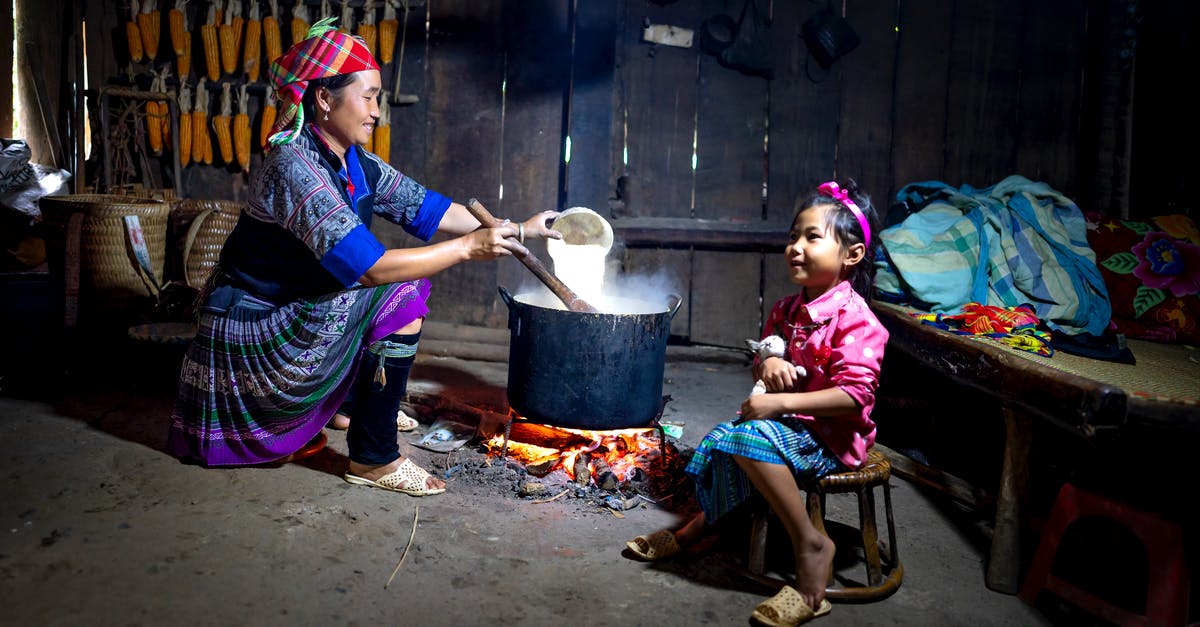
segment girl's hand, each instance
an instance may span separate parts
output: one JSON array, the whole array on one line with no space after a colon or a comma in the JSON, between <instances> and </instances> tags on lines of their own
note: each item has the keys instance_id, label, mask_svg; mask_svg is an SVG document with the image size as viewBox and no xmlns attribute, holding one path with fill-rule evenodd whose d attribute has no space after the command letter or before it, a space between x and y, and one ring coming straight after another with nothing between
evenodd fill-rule
<instances>
[{"instance_id":1,"label":"girl's hand","mask_svg":"<svg viewBox=\"0 0 1200 627\"><path fill-rule=\"evenodd\" d=\"M777 417L786 412L782 402L778 396L770 394L761 394L759 395L751 396L744 400L741 406L741 419L745 421L752 420L764 420Z\"/></svg>"},{"instance_id":2,"label":"girl's hand","mask_svg":"<svg viewBox=\"0 0 1200 627\"><path fill-rule=\"evenodd\" d=\"M559 211L544 211L535 215L522 223L525 238L558 239L562 239L562 234L559 232L550 228L550 224L560 215Z\"/></svg>"},{"instance_id":3,"label":"girl's hand","mask_svg":"<svg viewBox=\"0 0 1200 627\"><path fill-rule=\"evenodd\" d=\"M795 367L787 361L777 357L769 357L759 364L757 378L763 381L768 392L792 392L798 380Z\"/></svg>"}]
</instances>

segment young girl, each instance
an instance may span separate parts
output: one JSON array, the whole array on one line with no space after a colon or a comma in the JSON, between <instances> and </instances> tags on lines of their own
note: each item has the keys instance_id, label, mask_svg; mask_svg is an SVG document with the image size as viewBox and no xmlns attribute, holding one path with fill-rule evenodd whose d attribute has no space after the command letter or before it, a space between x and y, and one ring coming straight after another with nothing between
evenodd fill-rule
<instances>
[{"instance_id":1,"label":"young girl","mask_svg":"<svg viewBox=\"0 0 1200 627\"><path fill-rule=\"evenodd\" d=\"M751 618L764 625L796 625L831 611L824 591L831 572L835 549L833 541L812 526L798 482L810 486L829 473L862 467L875 438L875 426L870 417L888 333L868 307L874 272L871 243L877 213L851 180L845 189L835 182L825 183L798 204L784 256L790 279L801 290L775 303L762 335L779 335L787 341L787 360L771 356L755 364L754 377L764 383L769 393L749 396L742 404L739 419L716 426L701 442L685 471L694 478L701 512L676 531L661 530L626 543L631 552L644 560L668 559L699 539L711 524L759 491L788 531L795 555L796 578L794 587L787 586L755 610ZM806 374L801 380L795 366L803 366Z\"/></svg>"}]
</instances>

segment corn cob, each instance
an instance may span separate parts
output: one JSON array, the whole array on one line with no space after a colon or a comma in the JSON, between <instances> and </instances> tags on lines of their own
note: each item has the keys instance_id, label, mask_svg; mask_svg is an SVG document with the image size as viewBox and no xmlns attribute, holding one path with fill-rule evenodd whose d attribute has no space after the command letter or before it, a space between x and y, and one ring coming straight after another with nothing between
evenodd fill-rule
<instances>
[{"instance_id":1,"label":"corn cob","mask_svg":"<svg viewBox=\"0 0 1200 627\"><path fill-rule=\"evenodd\" d=\"M261 66L260 60L261 54L261 35L262 23L259 12L258 0L252 0L250 12L246 24L243 57L243 69L250 82L257 82Z\"/></svg>"},{"instance_id":2,"label":"corn cob","mask_svg":"<svg viewBox=\"0 0 1200 627\"><path fill-rule=\"evenodd\" d=\"M181 80L187 77L190 71L190 64L192 43L190 30L188 28L186 9L186 0L176 0L175 7L168 12L169 30L173 48L176 54L177 72Z\"/></svg>"},{"instance_id":3,"label":"corn cob","mask_svg":"<svg viewBox=\"0 0 1200 627\"><path fill-rule=\"evenodd\" d=\"M220 55L218 41L216 15L216 5L209 7L208 22L201 26L201 32L207 67L207 75L210 81L216 81L220 76Z\"/></svg>"},{"instance_id":4,"label":"corn cob","mask_svg":"<svg viewBox=\"0 0 1200 627\"><path fill-rule=\"evenodd\" d=\"M292 13L291 25L292 45L305 39L310 25L309 11L302 0L297 0L296 4L293 8Z\"/></svg>"},{"instance_id":5,"label":"corn cob","mask_svg":"<svg viewBox=\"0 0 1200 627\"><path fill-rule=\"evenodd\" d=\"M131 60L136 63L142 61L144 57L143 43L137 21L137 17L140 12L138 0L131 0L131 19L125 23L127 42Z\"/></svg>"},{"instance_id":6,"label":"corn cob","mask_svg":"<svg viewBox=\"0 0 1200 627\"><path fill-rule=\"evenodd\" d=\"M279 22L278 18L279 14L277 0L269 0L271 14L262 19L262 29L263 41L266 55L264 60L268 65L277 59L282 55L282 45L280 37Z\"/></svg>"},{"instance_id":7,"label":"corn cob","mask_svg":"<svg viewBox=\"0 0 1200 627\"><path fill-rule=\"evenodd\" d=\"M374 3L370 0L366 0L363 5L364 15L363 20L357 26L357 34L364 42L373 56L377 56L377 27L375 21L375 10Z\"/></svg>"},{"instance_id":8,"label":"corn cob","mask_svg":"<svg viewBox=\"0 0 1200 627\"><path fill-rule=\"evenodd\" d=\"M137 16L139 32L143 43L144 55L148 60L152 60L156 57L159 45L160 27L160 13L157 9L155 0L143 0L140 11Z\"/></svg>"},{"instance_id":9,"label":"corn cob","mask_svg":"<svg viewBox=\"0 0 1200 627\"><path fill-rule=\"evenodd\" d=\"M230 164L234 163L234 157L231 132L232 111L231 84L227 82L222 85L221 106L220 112L212 117L213 128L217 137L220 154L223 163Z\"/></svg>"},{"instance_id":10,"label":"corn cob","mask_svg":"<svg viewBox=\"0 0 1200 627\"><path fill-rule=\"evenodd\" d=\"M270 136L277 114L277 108L275 96L273 90L268 89L266 98L263 104L260 123L260 137L259 142L260 146L265 147Z\"/></svg>"},{"instance_id":11,"label":"corn cob","mask_svg":"<svg viewBox=\"0 0 1200 627\"><path fill-rule=\"evenodd\" d=\"M352 7L350 7L347 0L342 0L341 5L341 13L339 21L340 22L338 30L345 34L352 34L354 31L353 25L354 17L354 12ZM330 15L331 11L325 11L323 17ZM323 6L327 6L326 0L322 1Z\"/></svg>"},{"instance_id":12,"label":"corn cob","mask_svg":"<svg viewBox=\"0 0 1200 627\"><path fill-rule=\"evenodd\" d=\"M219 25L218 31L222 70L228 74L234 74L238 66L238 50L242 32L243 20L240 15L240 5L236 0L232 0L225 14L225 21Z\"/></svg>"},{"instance_id":13,"label":"corn cob","mask_svg":"<svg viewBox=\"0 0 1200 627\"><path fill-rule=\"evenodd\" d=\"M378 39L379 51L378 56L381 63L390 64L394 57L396 34L399 25L399 21L396 16L394 0L385 0L383 18L378 24Z\"/></svg>"},{"instance_id":14,"label":"corn cob","mask_svg":"<svg viewBox=\"0 0 1200 627\"><path fill-rule=\"evenodd\" d=\"M192 94L186 83L181 82L178 99L179 103L179 151L181 167L186 166L191 162L192 152L191 108Z\"/></svg>"},{"instance_id":15,"label":"corn cob","mask_svg":"<svg viewBox=\"0 0 1200 627\"><path fill-rule=\"evenodd\" d=\"M251 135L248 112L248 101L247 86L244 84L239 87L238 108L233 120L233 135L234 149L238 164L243 172L248 172L250 167Z\"/></svg>"},{"instance_id":16,"label":"corn cob","mask_svg":"<svg viewBox=\"0 0 1200 627\"><path fill-rule=\"evenodd\" d=\"M205 84L206 79L202 77L198 82L195 93L194 106L192 113L192 160L197 163L211 163L212 158L211 147L208 131L207 115L208 111L208 96Z\"/></svg>"},{"instance_id":17,"label":"corn cob","mask_svg":"<svg viewBox=\"0 0 1200 627\"><path fill-rule=\"evenodd\" d=\"M373 144L372 152L378 156L385 162L389 162L390 156L390 106L387 92L381 93L380 112L380 116L376 123L372 134Z\"/></svg>"},{"instance_id":18,"label":"corn cob","mask_svg":"<svg viewBox=\"0 0 1200 627\"><path fill-rule=\"evenodd\" d=\"M153 155L158 156L162 154L163 142L163 128L162 119L167 116L166 102L161 103L156 100L146 100L145 105L147 134L150 150ZM150 92L159 92L163 91L164 76L155 74L150 87Z\"/></svg>"}]
</instances>

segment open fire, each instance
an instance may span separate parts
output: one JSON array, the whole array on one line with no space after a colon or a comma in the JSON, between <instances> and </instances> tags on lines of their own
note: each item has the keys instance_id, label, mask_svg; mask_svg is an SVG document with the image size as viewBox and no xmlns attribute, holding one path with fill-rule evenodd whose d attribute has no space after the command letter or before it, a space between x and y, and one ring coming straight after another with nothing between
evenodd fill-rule
<instances>
[{"instance_id":1,"label":"open fire","mask_svg":"<svg viewBox=\"0 0 1200 627\"><path fill-rule=\"evenodd\" d=\"M588 485L591 481L598 487L611 491L624 483L643 480L653 467L665 455L675 454L673 448L664 447L660 434L655 428L642 428L604 431L577 430L530 423L520 420L514 420L507 437L498 434L487 441L488 453L522 462L529 474L540 477L561 468L577 485Z\"/></svg>"}]
</instances>

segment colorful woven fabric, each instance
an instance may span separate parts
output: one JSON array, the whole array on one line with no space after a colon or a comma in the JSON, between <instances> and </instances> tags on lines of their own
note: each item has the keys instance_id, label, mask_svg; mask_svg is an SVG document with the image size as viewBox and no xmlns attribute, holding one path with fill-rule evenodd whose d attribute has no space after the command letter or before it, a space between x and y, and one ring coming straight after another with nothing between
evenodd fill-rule
<instances>
[{"instance_id":1,"label":"colorful woven fabric","mask_svg":"<svg viewBox=\"0 0 1200 627\"><path fill-rule=\"evenodd\" d=\"M226 314L202 313L195 341L190 345L182 366L179 393L170 421L167 450L176 457L210 466L257 464L277 460L300 449L323 429L348 394L365 348L426 314L430 282L423 280L354 289L272 308L252 304L236 306Z\"/></svg>"},{"instance_id":2,"label":"colorful woven fabric","mask_svg":"<svg viewBox=\"0 0 1200 627\"><path fill-rule=\"evenodd\" d=\"M301 100L310 80L379 68L366 43L360 38L338 31L333 25L336 19L331 17L319 21L309 30L307 38L295 44L283 55L272 62L267 75L276 87L279 103L279 113L268 141L271 145L288 144L298 135L304 121Z\"/></svg>"},{"instance_id":3,"label":"colorful woven fabric","mask_svg":"<svg viewBox=\"0 0 1200 627\"><path fill-rule=\"evenodd\" d=\"M772 420L759 420L736 423L728 422L719 424L704 437L685 470L695 481L698 502L709 523L714 522L750 497L755 492L752 484L733 458L734 455L768 463L787 465L801 485L811 485L832 472L846 470L835 454L816 440L805 425L795 418L783 417Z\"/></svg>"},{"instance_id":4,"label":"colorful woven fabric","mask_svg":"<svg viewBox=\"0 0 1200 627\"><path fill-rule=\"evenodd\" d=\"M913 317L927 324L962 335L974 335L994 339L1014 348L1047 356L1054 355L1049 333L1039 328L1041 321L1029 305L1006 308L971 302L964 305L959 314L929 313L913 313Z\"/></svg>"}]
</instances>

